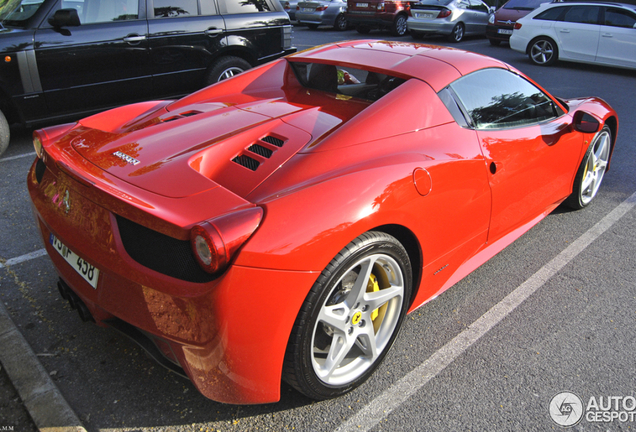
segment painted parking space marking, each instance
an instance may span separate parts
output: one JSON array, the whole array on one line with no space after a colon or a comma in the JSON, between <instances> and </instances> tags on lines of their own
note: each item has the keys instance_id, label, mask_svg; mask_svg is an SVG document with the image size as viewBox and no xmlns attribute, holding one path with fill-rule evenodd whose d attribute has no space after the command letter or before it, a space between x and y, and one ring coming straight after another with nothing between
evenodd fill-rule
<instances>
[{"instance_id":1,"label":"painted parking space marking","mask_svg":"<svg viewBox=\"0 0 636 432\"><path fill-rule=\"evenodd\" d=\"M4 162L14 160L23 158L31 156L35 156L37 154L34 152L30 152L30 153L19 155L4 158L0 158L0 162Z\"/></svg>"},{"instance_id":2,"label":"painted parking space marking","mask_svg":"<svg viewBox=\"0 0 636 432\"><path fill-rule=\"evenodd\" d=\"M42 249L17 257L9 259L4 262L0 262L0 269L27 261L29 261L38 258L47 254L46 249Z\"/></svg>"},{"instance_id":3,"label":"painted parking space marking","mask_svg":"<svg viewBox=\"0 0 636 432\"><path fill-rule=\"evenodd\" d=\"M359 411L336 430L337 432L354 431L368 431L378 424L394 410L400 406L474 344L484 335L512 312L606 231L617 222L636 205L636 192L635 192L549 262L518 287L430 357Z\"/></svg>"}]
</instances>

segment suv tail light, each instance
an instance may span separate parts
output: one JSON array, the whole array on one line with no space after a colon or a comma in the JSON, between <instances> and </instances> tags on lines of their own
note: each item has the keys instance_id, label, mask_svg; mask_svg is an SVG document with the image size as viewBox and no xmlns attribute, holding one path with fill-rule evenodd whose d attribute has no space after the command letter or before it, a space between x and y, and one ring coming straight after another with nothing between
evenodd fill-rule
<instances>
[{"instance_id":1,"label":"suv tail light","mask_svg":"<svg viewBox=\"0 0 636 432\"><path fill-rule=\"evenodd\" d=\"M229 214L194 226L191 231L191 244L193 253L197 261L204 271L211 273L215 273L224 269L237 251L259 226L263 216L263 210L259 206Z\"/></svg>"},{"instance_id":2,"label":"suv tail light","mask_svg":"<svg viewBox=\"0 0 636 432\"><path fill-rule=\"evenodd\" d=\"M444 9L440 11L437 17L438 18L444 18L450 16L452 12L448 9Z\"/></svg>"},{"instance_id":3,"label":"suv tail light","mask_svg":"<svg viewBox=\"0 0 636 432\"><path fill-rule=\"evenodd\" d=\"M379 2L377 6L377 10L382 11L384 11L385 7L385 6L384 2Z\"/></svg>"}]
</instances>

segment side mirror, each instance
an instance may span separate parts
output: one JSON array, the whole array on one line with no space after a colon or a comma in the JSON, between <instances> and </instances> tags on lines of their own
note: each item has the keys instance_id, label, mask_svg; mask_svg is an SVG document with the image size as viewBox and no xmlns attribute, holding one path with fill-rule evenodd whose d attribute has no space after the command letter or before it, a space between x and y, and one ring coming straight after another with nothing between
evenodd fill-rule
<instances>
[{"instance_id":1,"label":"side mirror","mask_svg":"<svg viewBox=\"0 0 636 432\"><path fill-rule=\"evenodd\" d=\"M72 8L67 9L60 9L55 12L53 16L48 19L49 24L56 28L78 26L80 26L80 20L76 9Z\"/></svg>"},{"instance_id":2,"label":"side mirror","mask_svg":"<svg viewBox=\"0 0 636 432\"><path fill-rule=\"evenodd\" d=\"M587 133L593 133L598 131L600 127L600 122L596 118L589 114L583 111L578 111L574 113L573 121L573 125L575 130L580 132Z\"/></svg>"}]
</instances>

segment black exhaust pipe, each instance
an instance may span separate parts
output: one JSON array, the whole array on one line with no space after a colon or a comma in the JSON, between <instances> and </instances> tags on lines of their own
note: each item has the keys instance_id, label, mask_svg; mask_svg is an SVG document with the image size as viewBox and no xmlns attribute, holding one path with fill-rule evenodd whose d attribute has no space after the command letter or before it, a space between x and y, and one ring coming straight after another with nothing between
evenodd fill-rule
<instances>
[{"instance_id":1,"label":"black exhaust pipe","mask_svg":"<svg viewBox=\"0 0 636 432\"><path fill-rule=\"evenodd\" d=\"M57 284L61 297L69 302L70 305L73 310L77 309L81 319L85 322L90 321L95 322L95 321L87 306L85 304L72 290L62 279L59 279Z\"/></svg>"}]
</instances>

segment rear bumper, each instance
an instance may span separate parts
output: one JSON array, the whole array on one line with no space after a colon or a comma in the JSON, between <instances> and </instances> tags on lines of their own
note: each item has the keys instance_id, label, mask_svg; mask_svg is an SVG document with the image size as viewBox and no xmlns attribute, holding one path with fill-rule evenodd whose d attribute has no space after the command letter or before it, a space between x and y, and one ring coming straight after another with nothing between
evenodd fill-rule
<instances>
[{"instance_id":1,"label":"rear bumper","mask_svg":"<svg viewBox=\"0 0 636 432\"><path fill-rule=\"evenodd\" d=\"M442 21L434 22L433 20L429 21L424 21L409 20L407 23L407 27L409 31L413 31L430 34L436 34L449 35L453 30L455 23Z\"/></svg>"},{"instance_id":2,"label":"rear bumper","mask_svg":"<svg viewBox=\"0 0 636 432\"><path fill-rule=\"evenodd\" d=\"M27 181L36 220L48 253L65 287L80 299L98 325L114 327L142 345L144 340L151 345L144 348L164 356L174 367L165 366L178 374L181 369L203 395L216 401L237 404L252 404L279 401L283 359L289 335L298 311L317 275L312 272L287 271L231 265L223 275L212 281L203 283L188 282L158 273L141 265L128 256L119 239L116 219L112 213L90 201L82 199L71 179L45 179L38 183L33 165ZM49 243L50 233L100 271L97 287L93 288ZM71 211L67 211L59 201L60 187L70 190Z\"/></svg>"},{"instance_id":3,"label":"rear bumper","mask_svg":"<svg viewBox=\"0 0 636 432\"><path fill-rule=\"evenodd\" d=\"M496 25L488 24L486 28L486 37L489 39L501 41L509 41L511 34L503 34L499 31L508 31L512 32L513 28L513 25Z\"/></svg>"}]
</instances>

